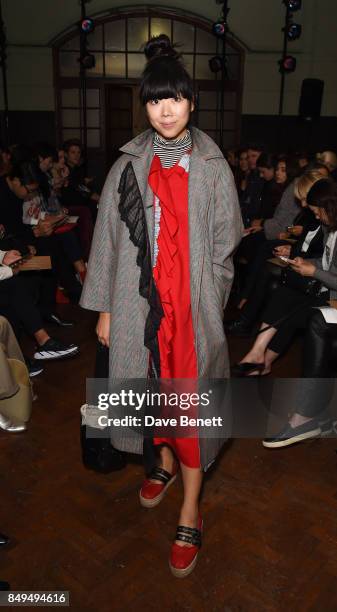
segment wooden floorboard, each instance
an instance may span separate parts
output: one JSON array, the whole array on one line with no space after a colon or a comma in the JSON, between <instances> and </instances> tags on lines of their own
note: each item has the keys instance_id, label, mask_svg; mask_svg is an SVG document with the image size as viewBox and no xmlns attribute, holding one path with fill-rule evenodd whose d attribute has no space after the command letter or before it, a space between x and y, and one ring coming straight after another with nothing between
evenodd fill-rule
<instances>
[{"instance_id":1,"label":"wooden floorboard","mask_svg":"<svg viewBox=\"0 0 337 612\"><path fill-rule=\"evenodd\" d=\"M85 397L85 377L92 374L95 342L94 331L95 316L72 306L63 306L63 314L77 319L76 329L54 332L62 339L72 338L80 343L81 353L77 359L47 365L44 374L34 381L38 397L27 433L12 435L0 432L1 478L0 530L12 536L12 546L0 551L0 577L9 581L15 590L70 590L72 610L123 611L127 610L232 612L289 611L337 611L337 462L335 452L337 441L320 439L278 451L267 451L257 439L236 440L228 444L217 466L206 478L202 506L205 524L204 542L196 569L190 577L181 581L170 575L167 560L171 541L174 535L182 492L180 477L159 507L149 511L139 506L138 491L143 475L142 460L135 458L124 471L104 476L85 470L81 463L79 437L79 408ZM297 376L300 368L300 345L299 340L288 355L278 362L275 374ZM248 346L248 340L231 341L232 360L236 360ZM27 352L33 347L25 341Z\"/></svg>"}]
</instances>

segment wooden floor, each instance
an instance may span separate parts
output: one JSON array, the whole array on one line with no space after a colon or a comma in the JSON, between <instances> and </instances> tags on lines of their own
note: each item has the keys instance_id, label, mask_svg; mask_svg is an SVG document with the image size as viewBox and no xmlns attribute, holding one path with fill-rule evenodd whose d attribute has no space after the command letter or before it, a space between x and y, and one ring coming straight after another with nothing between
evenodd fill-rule
<instances>
[{"instance_id":1,"label":"wooden floor","mask_svg":"<svg viewBox=\"0 0 337 612\"><path fill-rule=\"evenodd\" d=\"M11 536L12 544L8 549L0 551L0 578L9 580L14 590L69 590L72 610L122 611L205 611L209 612L314 611L337 611L337 457L334 451L337 441L322 439L279 451L266 451L258 440L237 440L228 445L215 470L207 476L202 505L205 526L204 541L196 570L184 581L170 575L167 560L171 541L174 535L182 491L180 479L170 490L162 505L152 510L144 510L138 504L138 491L143 475L141 462L134 459L124 471L105 476L86 471L81 464L79 438L79 408L84 399L85 376L92 374L94 346L94 316L73 306L65 306L62 313L77 318L76 331L63 330L58 337L74 338L80 342L81 354L77 359L47 365L35 385L38 396L28 431L23 434L0 434L1 476L0 530ZM298 345L286 359L280 360L275 373L297 375L300 351ZM247 340L232 342L233 359L242 356Z\"/></svg>"}]
</instances>

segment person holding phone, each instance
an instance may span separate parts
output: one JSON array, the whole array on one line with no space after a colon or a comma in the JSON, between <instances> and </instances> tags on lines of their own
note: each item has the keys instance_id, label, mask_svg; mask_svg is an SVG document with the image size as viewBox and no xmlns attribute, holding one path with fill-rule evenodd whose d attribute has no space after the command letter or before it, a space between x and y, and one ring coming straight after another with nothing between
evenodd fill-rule
<instances>
[{"instance_id":1,"label":"person holding phone","mask_svg":"<svg viewBox=\"0 0 337 612\"><path fill-rule=\"evenodd\" d=\"M228 299L233 279L232 255L242 236L242 219L232 173L220 150L210 137L190 125L190 116L194 109L193 84L177 52L165 34L150 40L145 47L147 62L142 78L140 93L151 127L121 149L123 153L111 169L101 197L86 279L80 305L100 313L96 331L101 344L110 345L110 378L135 379L188 379L229 377L227 346L222 323L223 309ZM154 440L156 463L141 487L139 494L141 504L146 507L158 505L176 476L177 469L181 469L184 491L176 540L171 548L170 567L175 576L186 576L194 569L201 541L202 521L199 512L199 499L204 471L209 463L196 437ZM144 442L112 429L112 445L120 450L142 453ZM218 451L213 447L210 453L213 461Z\"/></svg>"},{"instance_id":2,"label":"person holding phone","mask_svg":"<svg viewBox=\"0 0 337 612\"><path fill-rule=\"evenodd\" d=\"M27 333L35 338L37 344L33 358L40 360L53 360L62 358L75 356L79 351L78 345L73 344L65 344L54 338L51 338L44 326L41 315L35 301L35 285L31 282L27 281L19 275L20 269L20 265L25 259L18 250L11 250L6 252L0 250L0 314L9 320L17 336L19 334L21 325Z\"/></svg>"},{"instance_id":3,"label":"person holding phone","mask_svg":"<svg viewBox=\"0 0 337 612\"><path fill-rule=\"evenodd\" d=\"M281 286L274 291L262 315L263 321L260 327L259 333L252 347L242 360L232 368L233 374L237 376L265 375L270 373L272 364L287 347L291 341L296 330L306 327L314 306L322 306L327 304L330 299L336 299L337 295L337 185L330 179L321 179L314 184L307 195L307 204L323 226L324 236L324 247L323 256L318 259L305 259L301 257L287 260L291 268L298 276L314 278L321 283L321 287L317 294L309 294L288 286Z\"/></svg>"}]
</instances>

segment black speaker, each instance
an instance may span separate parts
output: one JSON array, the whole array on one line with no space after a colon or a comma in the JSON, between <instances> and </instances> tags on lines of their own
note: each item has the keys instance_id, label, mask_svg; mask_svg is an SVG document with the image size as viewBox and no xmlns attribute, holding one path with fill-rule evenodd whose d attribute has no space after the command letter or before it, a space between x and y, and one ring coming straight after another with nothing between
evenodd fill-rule
<instances>
[{"instance_id":1,"label":"black speaker","mask_svg":"<svg viewBox=\"0 0 337 612\"><path fill-rule=\"evenodd\" d=\"M324 81L317 79L308 79L303 80L302 84L300 101L299 106L299 116L310 121L320 117L323 93L324 85Z\"/></svg>"}]
</instances>

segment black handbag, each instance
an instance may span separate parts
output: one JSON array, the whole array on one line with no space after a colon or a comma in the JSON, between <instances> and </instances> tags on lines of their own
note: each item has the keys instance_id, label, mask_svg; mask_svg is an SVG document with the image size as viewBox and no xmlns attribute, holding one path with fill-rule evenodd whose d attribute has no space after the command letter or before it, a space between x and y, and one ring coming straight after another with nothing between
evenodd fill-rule
<instances>
[{"instance_id":1,"label":"black handbag","mask_svg":"<svg viewBox=\"0 0 337 612\"><path fill-rule=\"evenodd\" d=\"M101 430L91 428L89 425L81 424L80 436L82 455L82 459L83 465L87 468L97 472L106 474L115 471L123 469L126 465L125 454L112 447L110 438L105 435ZM97 347L95 369L95 378L108 378L109 370L109 349L98 342Z\"/></svg>"},{"instance_id":2,"label":"black handbag","mask_svg":"<svg viewBox=\"0 0 337 612\"><path fill-rule=\"evenodd\" d=\"M321 282L311 277L305 277L296 272L289 267L282 269L281 284L285 286L295 290L305 295L309 296L316 297L320 294L322 286Z\"/></svg>"}]
</instances>

